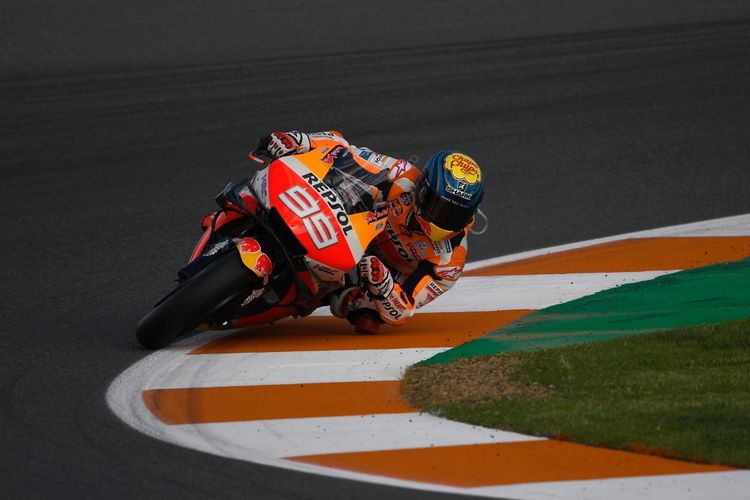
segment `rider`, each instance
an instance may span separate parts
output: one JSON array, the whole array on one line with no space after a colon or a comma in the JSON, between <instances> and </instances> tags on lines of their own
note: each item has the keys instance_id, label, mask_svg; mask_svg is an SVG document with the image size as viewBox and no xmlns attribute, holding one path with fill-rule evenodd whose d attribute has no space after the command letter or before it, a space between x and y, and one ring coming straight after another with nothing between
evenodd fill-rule
<instances>
[{"instance_id":1,"label":"rider","mask_svg":"<svg viewBox=\"0 0 750 500\"><path fill-rule=\"evenodd\" d=\"M452 150L439 152L431 157L421 171L407 160L397 159L349 144L339 132L331 131L312 133L291 131L273 133L260 141L273 157L304 153L315 148L342 145L350 149L363 174L385 174L385 181L376 186L381 190L389 210L386 227L370 245L358 265L359 277L367 288L366 294L356 281L330 295L330 306L332 314L354 323L354 317L364 310L374 311L382 322L400 326L419 308L430 302L450 289L461 275L467 255L467 236L483 196L482 174L476 162L466 154ZM373 329L357 329L365 333L374 333Z\"/></svg>"}]
</instances>

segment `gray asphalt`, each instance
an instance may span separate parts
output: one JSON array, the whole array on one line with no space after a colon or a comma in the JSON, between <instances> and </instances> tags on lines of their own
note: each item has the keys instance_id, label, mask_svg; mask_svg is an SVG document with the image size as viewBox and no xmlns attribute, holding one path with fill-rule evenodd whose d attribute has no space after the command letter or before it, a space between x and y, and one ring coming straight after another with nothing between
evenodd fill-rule
<instances>
[{"instance_id":1,"label":"gray asphalt","mask_svg":"<svg viewBox=\"0 0 750 500\"><path fill-rule=\"evenodd\" d=\"M430 498L434 495L282 471L193 452L148 438L122 424L107 408L103 395L112 378L146 354L135 344L133 326L170 284L199 234L198 221L226 181L249 174L245 156L261 135L276 129L339 129L354 143L399 156L424 159L436 149L463 148L481 163L489 183L484 209L489 218L490 232L470 241L470 260L618 233L750 212L750 4L739 1L509 1L381 3L284 1L261 7L236 0L215 7L213 2L100 2L78 0L62 4L34 1L0 3L0 214L4 223L0 273L3 333L0 337L0 473L4 498L166 498L248 497L257 498Z\"/></svg>"}]
</instances>

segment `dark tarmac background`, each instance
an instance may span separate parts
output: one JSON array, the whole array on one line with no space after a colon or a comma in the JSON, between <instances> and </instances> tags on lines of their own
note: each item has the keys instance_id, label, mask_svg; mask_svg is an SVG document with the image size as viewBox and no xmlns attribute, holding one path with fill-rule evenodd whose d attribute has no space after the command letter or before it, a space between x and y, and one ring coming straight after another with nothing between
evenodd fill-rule
<instances>
[{"instance_id":1,"label":"dark tarmac background","mask_svg":"<svg viewBox=\"0 0 750 500\"><path fill-rule=\"evenodd\" d=\"M103 395L112 378L146 354L136 344L132 330L137 321L165 291L199 235L198 218L213 208L212 198L228 180L251 174L245 156L262 134L278 129L339 129L354 143L393 155L425 159L437 149L462 148L480 161L489 184L485 204L491 230L470 242L471 260L619 233L750 212L750 1L438 1L434 2L284 1L257 5L236 0L222 2L6 1L0 2L0 214L4 224L0 272L3 334L0 338L0 492L3 498L214 498L430 498L436 495L289 472L201 454L148 438L122 424L108 409Z\"/></svg>"}]
</instances>

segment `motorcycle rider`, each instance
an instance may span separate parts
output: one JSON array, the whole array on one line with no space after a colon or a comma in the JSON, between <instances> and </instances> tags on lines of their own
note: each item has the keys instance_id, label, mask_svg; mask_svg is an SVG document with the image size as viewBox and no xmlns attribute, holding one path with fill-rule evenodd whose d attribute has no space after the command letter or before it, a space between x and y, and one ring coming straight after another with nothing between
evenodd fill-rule
<instances>
[{"instance_id":1,"label":"motorcycle rider","mask_svg":"<svg viewBox=\"0 0 750 500\"><path fill-rule=\"evenodd\" d=\"M337 131L309 133L290 131L273 133L261 140L261 144L274 157L305 153L314 148L344 146L350 150L364 177L374 178L371 174L382 174L383 181L376 185L380 190L388 207L387 226L370 245L358 265L358 283L355 276L351 284L329 295L331 313L335 316L349 319L361 333L375 333L377 326L354 321L364 311L368 311L382 322L393 325L402 325L418 309L448 291L456 282L462 273L467 253L467 236L483 196L483 179L478 164L466 154L453 150L441 151L432 156L421 170L406 160L393 158L362 147L353 146ZM367 288L366 294L360 284Z\"/></svg>"}]
</instances>

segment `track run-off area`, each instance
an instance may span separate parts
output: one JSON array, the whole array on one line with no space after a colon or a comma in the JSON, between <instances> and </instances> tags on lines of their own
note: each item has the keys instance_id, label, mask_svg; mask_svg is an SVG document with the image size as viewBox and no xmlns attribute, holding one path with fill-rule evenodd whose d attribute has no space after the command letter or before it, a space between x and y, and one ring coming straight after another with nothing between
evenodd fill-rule
<instances>
[{"instance_id":1,"label":"track run-off area","mask_svg":"<svg viewBox=\"0 0 750 500\"><path fill-rule=\"evenodd\" d=\"M420 489L505 498L707 498L746 498L750 487L750 471L592 447L448 421L412 408L400 398L400 379L406 367L502 327L532 311L625 284L652 279L676 271L740 259L750 255L750 214L591 240L472 263L452 291L420 311L404 328L383 327L377 336L360 336L344 321L328 316L323 308L308 318L286 320L262 328L200 333L142 359L117 377L107 391L107 402L116 415L132 427L155 438L216 455L305 472Z\"/></svg>"}]
</instances>

